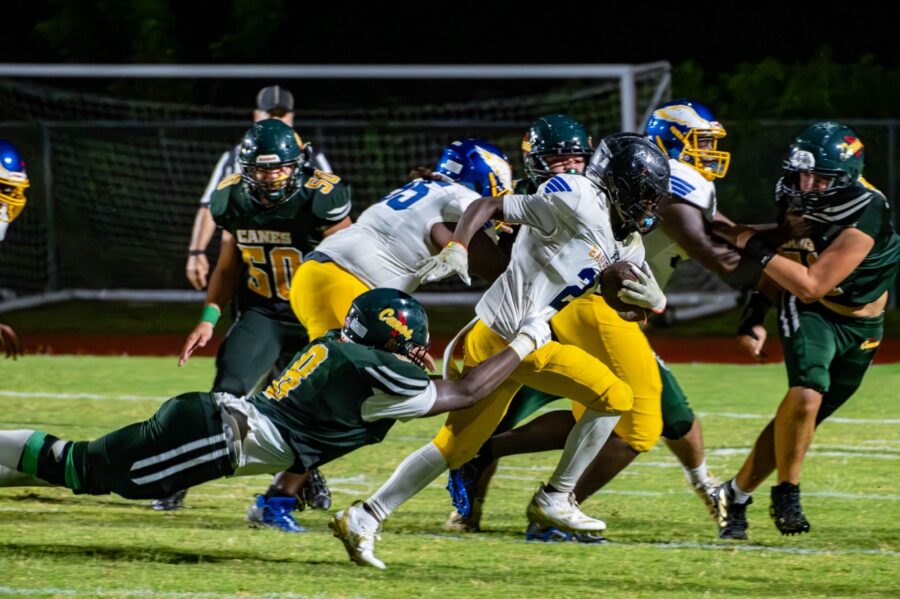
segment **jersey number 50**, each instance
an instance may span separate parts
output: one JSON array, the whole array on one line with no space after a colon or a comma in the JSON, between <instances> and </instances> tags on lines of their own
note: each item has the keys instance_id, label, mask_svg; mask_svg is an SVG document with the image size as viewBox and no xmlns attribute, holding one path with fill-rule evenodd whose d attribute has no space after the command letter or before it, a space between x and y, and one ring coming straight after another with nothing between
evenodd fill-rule
<instances>
[{"instance_id":1,"label":"jersey number 50","mask_svg":"<svg viewBox=\"0 0 900 599\"><path fill-rule=\"evenodd\" d=\"M273 294L273 283L269 280L274 277L274 289L278 298L289 302L290 282L302 259L302 253L294 247L276 247L269 251L268 261L271 265L272 277L264 268L268 265L264 246L247 246L239 244L243 260L248 269L248 276L247 285L252 291L266 298L271 298Z\"/></svg>"}]
</instances>

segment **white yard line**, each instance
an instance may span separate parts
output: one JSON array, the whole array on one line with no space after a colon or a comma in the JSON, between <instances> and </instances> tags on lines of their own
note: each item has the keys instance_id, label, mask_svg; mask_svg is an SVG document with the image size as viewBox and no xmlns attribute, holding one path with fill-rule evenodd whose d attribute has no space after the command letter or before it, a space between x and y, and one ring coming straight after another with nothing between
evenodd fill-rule
<instances>
[{"instance_id":1,"label":"white yard line","mask_svg":"<svg viewBox=\"0 0 900 599\"><path fill-rule=\"evenodd\" d=\"M30 391L16 391L0 390L0 397L21 398L41 398L71 400L127 401L163 401L170 398L163 396L152 396L121 394L64 393L56 392ZM877 424L896 425L900 424L900 419L893 418L879 419L832 416L827 420L830 422L846 424L860 424L864 425ZM735 419L747 419L751 420L764 419L771 419L774 414L739 413L731 412L696 412L700 417L713 417Z\"/></svg>"}]
</instances>

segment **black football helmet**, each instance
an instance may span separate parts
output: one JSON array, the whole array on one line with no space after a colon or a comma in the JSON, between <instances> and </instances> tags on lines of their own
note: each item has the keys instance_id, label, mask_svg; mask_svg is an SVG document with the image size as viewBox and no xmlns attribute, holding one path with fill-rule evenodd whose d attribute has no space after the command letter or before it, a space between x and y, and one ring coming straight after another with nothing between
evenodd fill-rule
<instances>
[{"instance_id":1,"label":"black football helmet","mask_svg":"<svg viewBox=\"0 0 900 599\"><path fill-rule=\"evenodd\" d=\"M615 239L621 241L634 231L646 236L661 222L657 211L660 200L668 193L670 170L667 157L657 146L642 136L634 133L619 133L603 138L591 158L584 175L600 187L606 194L611 204L610 217Z\"/></svg>"}]
</instances>

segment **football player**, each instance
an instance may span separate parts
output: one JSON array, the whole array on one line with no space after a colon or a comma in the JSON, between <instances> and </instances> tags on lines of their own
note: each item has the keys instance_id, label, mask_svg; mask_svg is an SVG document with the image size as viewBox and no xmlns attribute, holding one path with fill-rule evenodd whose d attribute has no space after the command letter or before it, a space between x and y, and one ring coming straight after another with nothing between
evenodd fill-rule
<instances>
[{"instance_id":1,"label":"football player","mask_svg":"<svg viewBox=\"0 0 900 599\"><path fill-rule=\"evenodd\" d=\"M592 156L585 176L561 174L542 185L537 194L478 199L464 212L451 240L438 255L423 261L416 276L426 283L457 273L466 281L468 268L468 243L486 220L493 218L524 225L514 245L510 264L479 301L476 318L464 332L465 368L471 369L503 348L527 314L537 313L549 317L576 298L595 289L599 275L609 264L622 260L644 265L640 236L653 229L658 221L655 211L660 196L667 190L669 171L665 157L652 143L632 133L606 137ZM472 457L495 429L513 396L524 383L543 391L557 392L585 405L585 413L569 435L560 463L547 485L541 485L528 508L529 517L540 524L574 532L596 532L604 529L606 524L583 513L571 495L576 482L608 437L622 412L630 411L633 401L631 388L615 376L604 364L579 347L553 341L524 361L486 401L449 419L434 440L404 459L391 478L372 497L336 514L331 525L355 563L383 568L384 564L373 554L376 531L385 518L449 467L455 469ZM639 280L623 291L630 302L643 309L662 311L666 300L651 274L640 271Z\"/></svg>"},{"instance_id":2,"label":"football player","mask_svg":"<svg viewBox=\"0 0 900 599\"><path fill-rule=\"evenodd\" d=\"M512 184L511 168L503 152L484 140L468 139L453 142L442 153L434 169L417 168L412 181L393 191L361 214L357 222L322 241L313 252L306 255L291 284L290 299L295 315L313 339L339 326L353 300L368 289L388 287L410 292L417 288L416 265L449 242L452 232L448 225L456 222L471 202L483 196L498 196L510 193ZM289 517L283 512L294 504L293 498L306 476L285 471L279 474L264 496L259 496L248 514L248 519L274 518L274 509L283 519ZM505 256L484 233L475 237L482 274L491 281L505 268Z\"/></svg>"},{"instance_id":3,"label":"football player","mask_svg":"<svg viewBox=\"0 0 900 599\"><path fill-rule=\"evenodd\" d=\"M222 180L232 174L240 171L240 143L222 154L213 171L200 200L200 205L195 216L185 269L186 276L194 288L199 290L206 288L209 264L206 254L207 248L216 230L216 224L209 209L212 195ZM252 122L258 122L272 117L280 120L292 128L294 124L294 99L292 93L278 85L263 87L256 96L256 106L252 114ZM309 143L300 143L304 151L304 159L323 172L331 172L331 166L323 154L315 151Z\"/></svg>"},{"instance_id":4,"label":"football player","mask_svg":"<svg viewBox=\"0 0 900 599\"><path fill-rule=\"evenodd\" d=\"M801 507L799 482L802 464L817 426L848 400L857 389L882 339L884 310L900 264L900 239L894 230L890 206L885 196L863 179L864 145L850 128L835 122L819 122L805 129L792 143L774 194L782 216L797 208L812 227L805 236L777 247L748 227L721 227L716 231L759 263L765 276L762 286L770 295L756 295L740 328L745 344L758 354L767 335L762 323L767 307L777 300L779 333L784 350L789 388L770 423L763 429L738 474L715 492L719 513L719 537L730 539L747 539L746 507L752 502L751 493L775 470L778 484L771 488L770 514L778 530L786 536L808 532L811 527Z\"/></svg>"},{"instance_id":5,"label":"football player","mask_svg":"<svg viewBox=\"0 0 900 599\"><path fill-rule=\"evenodd\" d=\"M701 428L672 372L653 353L638 326L624 321L597 295L577 299L550 321L558 339L570 338L577 344L595 340L593 354L603 360L634 389L635 408L621 418L614 432L574 491L579 503L604 486L641 453L652 448L660 432L682 464L689 482L710 511L714 505L710 494L717 484L706 468ZM646 135L668 155L671 173L669 194L660 202L661 227L645 239L647 260L662 285L670 276L676 261L693 256L723 275L734 271L740 263L740 253L726 244L712 239L708 223L717 217L714 179L724 177L731 155L716 148L718 140L725 136L725 130L705 107L691 100L678 100L658 106L647 124ZM480 476L493 470L488 465L495 457L563 447L566 433L576 421L563 411L544 414L521 429L504 434L510 427L557 397L526 388L519 392L497 432L503 436L492 438L473 461L451 475L450 489L458 508L451 516L446 528L459 531L477 530L488 477ZM523 156L529 180L519 183L524 190L532 189L557 172L584 170L583 150L590 140L581 125L565 115L553 115L536 120L523 139ZM527 533L528 539L567 540L572 537L560 531L538 529L532 525ZM596 535L577 535L576 540L595 543L603 538ZM585 330L600 330L600 335L584 335ZM682 248L673 239L681 240Z\"/></svg>"},{"instance_id":6,"label":"football player","mask_svg":"<svg viewBox=\"0 0 900 599\"><path fill-rule=\"evenodd\" d=\"M543 319L533 316L524 319L513 340L498 353L457 381L430 380L422 362L428 347L428 322L424 309L414 298L398 290L377 288L355 298L341 329L332 331L303 348L285 371L262 392L247 398L222 392L186 393L167 400L150 419L118 429L93 441L68 441L34 430L0 431L0 486L58 485L80 494L118 494L130 500L157 497L225 476L238 476L274 472L288 468L307 472L363 446L381 442L396 421L424 417L472 406L492 392L528 355L548 341L551 333Z\"/></svg>"},{"instance_id":7,"label":"football player","mask_svg":"<svg viewBox=\"0 0 900 599\"><path fill-rule=\"evenodd\" d=\"M349 225L351 204L349 187L337 176L314 169L305 161L299 135L278 119L266 119L255 124L243 136L240 151L241 172L222 179L212 197L210 211L217 225L223 229L219 260L212 274L201 318L182 348L179 365L185 364L195 349L205 346L211 338L222 309L236 294L239 315L219 349L216 359L216 374L212 390L242 396L250 394L283 354L292 355L309 341L306 331L296 320L290 308L290 283L305 253L311 252L322 239ZM289 530L297 527L296 523L280 517L283 510L277 510L274 519L265 523ZM321 480L317 472L310 476Z\"/></svg>"},{"instance_id":8,"label":"football player","mask_svg":"<svg viewBox=\"0 0 900 599\"><path fill-rule=\"evenodd\" d=\"M4 240L10 224L20 215L27 202L25 191L30 185L25 163L15 146L5 139L0 139L0 241ZM6 357L15 359L22 354L22 348L16 333L10 326L0 323L0 349L5 353Z\"/></svg>"}]
</instances>

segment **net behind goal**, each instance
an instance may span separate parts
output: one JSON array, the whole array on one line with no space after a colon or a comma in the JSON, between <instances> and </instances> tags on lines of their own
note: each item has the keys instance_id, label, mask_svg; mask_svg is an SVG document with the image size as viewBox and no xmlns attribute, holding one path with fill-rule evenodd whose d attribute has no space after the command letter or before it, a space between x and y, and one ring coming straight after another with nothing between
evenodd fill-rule
<instances>
[{"instance_id":1,"label":"net behind goal","mask_svg":"<svg viewBox=\"0 0 900 599\"><path fill-rule=\"evenodd\" d=\"M8 300L63 290L141 289L148 298L183 298L192 296L169 291L190 289L183 273L186 251L199 198L221 153L234 145L249 124L254 90L271 81L247 81L246 107L218 107L142 101L78 91L73 86L11 79L0 80L0 137L10 138L25 155L32 183L28 205L0 246L0 308L23 304ZM595 138L623 129L624 121L640 122L649 108L668 94L668 64L659 64L630 70L627 102L623 102L623 77L516 80L416 79L355 79L342 82L332 101L309 105L302 90L313 83L278 80L284 87L299 89L295 125L303 137L326 155L335 172L351 183L356 214L405 181L410 167L433 164L444 145L455 139L482 136L507 152L519 177L522 173L519 143L527 125L541 114L564 112L583 122Z\"/></svg>"}]
</instances>

